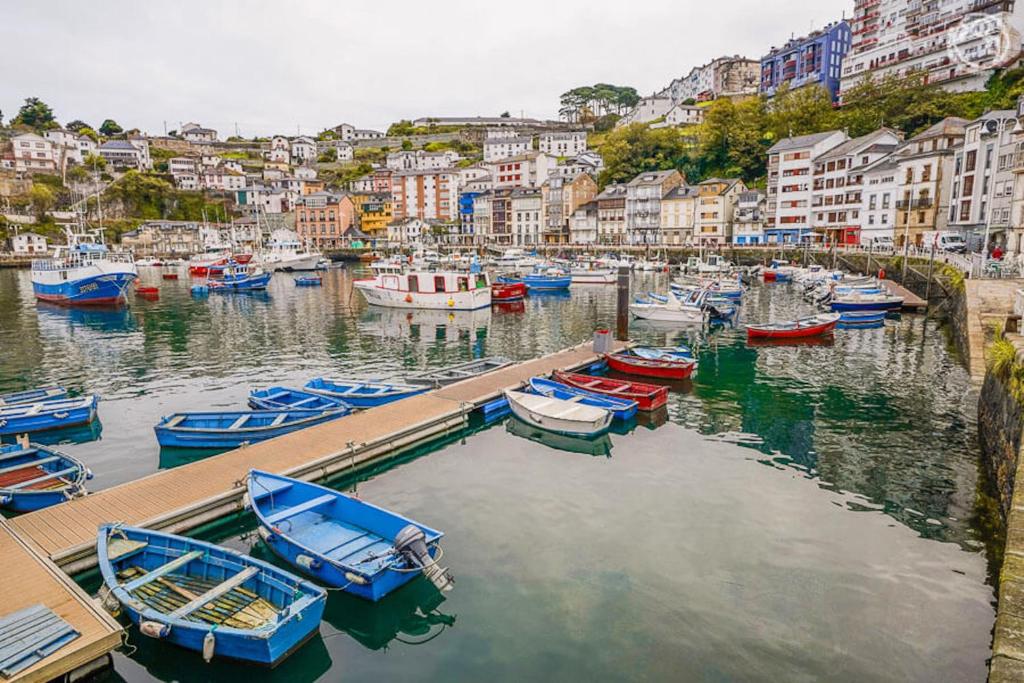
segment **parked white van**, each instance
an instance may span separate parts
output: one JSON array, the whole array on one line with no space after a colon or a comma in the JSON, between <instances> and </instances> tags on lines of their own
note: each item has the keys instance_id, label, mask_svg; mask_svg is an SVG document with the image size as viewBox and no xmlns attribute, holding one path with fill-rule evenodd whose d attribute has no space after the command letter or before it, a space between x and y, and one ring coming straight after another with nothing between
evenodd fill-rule
<instances>
[{"instance_id":1,"label":"parked white van","mask_svg":"<svg viewBox=\"0 0 1024 683\"><path fill-rule=\"evenodd\" d=\"M958 253L964 253L967 248L967 243L962 234L957 232L941 231L930 231L922 233L921 247L928 251L934 243L937 250Z\"/></svg>"}]
</instances>

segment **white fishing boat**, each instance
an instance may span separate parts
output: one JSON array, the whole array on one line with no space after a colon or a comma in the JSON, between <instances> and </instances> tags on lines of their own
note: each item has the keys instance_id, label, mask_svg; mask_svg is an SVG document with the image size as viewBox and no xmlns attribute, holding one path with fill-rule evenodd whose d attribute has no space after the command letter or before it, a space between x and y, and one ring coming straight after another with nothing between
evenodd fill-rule
<instances>
[{"instance_id":1,"label":"white fishing boat","mask_svg":"<svg viewBox=\"0 0 1024 683\"><path fill-rule=\"evenodd\" d=\"M637 300L629 306L630 313L638 319L659 322L694 323L702 323L707 319L708 315L700 300L695 298L695 294L703 296L703 292L687 295L686 299L682 299L674 293L670 291L664 302L649 300Z\"/></svg>"},{"instance_id":2,"label":"white fishing boat","mask_svg":"<svg viewBox=\"0 0 1024 683\"><path fill-rule=\"evenodd\" d=\"M524 271L531 270L541 263L540 259L534 256L527 255L522 249L514 248L509 248L494 260L494 266L499 269L507 270Z\"/></svg>"},{"instance_id":3,"label":"white fishing boat","mask_svg":"<svg viewBox=\"0 0 1024 683\"><path fill-rule=\"evenodd\" d=\"M124 301L126 289L137 279L137 267L130 252L111 252L103 242L101 231L87 231L80 225L77 230L66 228L67 244L56 247L52 258L33 260L31 268L31 280L35 297L39 300L68 305L93 305L116 304Z\"/></svg>"},{"instance_id":4,"label":"white fishing boat","mask_svg":"<svg viewBox=\"0 0 1024 683\"><path fill-rule=\"evenodd\" d=\"M566 400L507 389L504 393L513 414L524 422L554 433L588 437L603 434L609 429L613 416L612 411L597 407L582 404L576 400Z\"/></svg>"},{"instance_id":5,"label":"white fishing boat","mask_svg":"<svg viewBox=\"0 0 1024 683\"><path fill-rule=\"evenodd\" d=\"M573 284L614 284L617 280L617 274L614 270L608 269L597 268L592 264L577 264L570 269L571 280Z\"/></svg>"},{"instance_id":6,"label":"white fishing boat","mask_svg":"<svg viewBox=\"0 0 1024 683\"><path fill-rule=\"evenodd\" d=\"M381 268L373 278L355 280L352 285L363 294L369 304L395 308L418 309L472 310L491 306L491 284L487 273L471 273L451 271L416 271L402 272L394 268Z\"/></svg>"},{"instance_id":7,"label":"white fishing boat","mask_svg":"<svg viewBox=\"0 0 1024 683\"><path fill-rule=\"evenodd\" d=\"M316 249L305 246L299 239L297 233L291 230L279 229L271 233L271 238L265 249L259 254L259 263L265 270L292 271L309 271L316 270L323 255Z\"/></svg>"}]
</instances>

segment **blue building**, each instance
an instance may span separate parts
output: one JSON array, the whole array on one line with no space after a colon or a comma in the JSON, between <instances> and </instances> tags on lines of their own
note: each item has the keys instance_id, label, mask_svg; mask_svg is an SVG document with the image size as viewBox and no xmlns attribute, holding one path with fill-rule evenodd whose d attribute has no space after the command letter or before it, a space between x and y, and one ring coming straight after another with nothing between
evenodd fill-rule
<instances>
[{"instance_id":1,"label":"blue building","mask_svg":"<svg viewBox=\"0 0 1024 683\"><path fill-rule=\"evenodd\" d=\"M460 193L459 198L459 207L460 233L463 235L475 235L474 214L474 199L482 193L475 191L465 191Z\"/></svg>"},{"instance_id":2,"label":"blue building","mask_svg":"<svg viewBox=\"0 0 1024 683\"><path fill-rule=\"evenodd\" d=\"M788 84L790 89L811 85L820 85L827 89L834 102L838 100L842 61L850 49L852 37L848 23L844 20L829 25L804 37L791 39L782 48L775 48L761 59L761 73L760 92L771 98L783 84Z\"/></svg>"}]
</instances>

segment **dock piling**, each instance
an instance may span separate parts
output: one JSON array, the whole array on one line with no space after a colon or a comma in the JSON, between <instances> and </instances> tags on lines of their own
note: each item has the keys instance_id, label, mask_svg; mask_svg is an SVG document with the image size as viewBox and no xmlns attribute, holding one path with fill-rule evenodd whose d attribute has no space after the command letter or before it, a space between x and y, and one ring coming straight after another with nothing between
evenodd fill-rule
<instances>
[{"instance_id":1,"label":"dock piling","mask_svg":"<svg viewBox=\"0 0 1024 683\"><path fill-rule=\"evenodd\" d=\"M629 337L628 329L629 317L629 280L630 272L628 267L624 266L619 266L617 280L617 302L616 325L616 339L620 341L626 341Z\"/></svg>"}]
</instances>

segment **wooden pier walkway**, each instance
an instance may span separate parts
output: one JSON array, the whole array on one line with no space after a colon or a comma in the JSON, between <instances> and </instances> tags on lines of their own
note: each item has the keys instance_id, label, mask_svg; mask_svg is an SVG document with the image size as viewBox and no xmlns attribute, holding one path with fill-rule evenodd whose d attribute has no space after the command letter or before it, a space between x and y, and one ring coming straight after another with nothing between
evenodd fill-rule
<instances>
[{"instance_id":1,"label":"wooden pier walkway","mask_svg":"<svg viewBox=\"0 0 1024 683\"><path fill-rule=\"evenodd\" d=\"M927 301L901 285L891 280L884 280L884 285L893 295L903 297L902 310L909 311L924 311L927 307Z\"/></svg>"},{"instance_id":2,"label":"wooden pier walkway","mask_svg":"<svg viewBox=\"0 0 1024 683\"><path fill-rule=\"evenodd\" d=\"M122 630L120 625L96 604L67 576L29 542L15 534L8 520L0 519L0 552L3 579L0 583L0 612L7 614L40 604L50 609L81 634L68 644L6 681L48 681L61 676L102 657L120 644Z\"/></svg>"},{"instance_id":3,"label":"wooden pier walkway","mask_svg":"<svg viewBox=\"0 0 1024 683\"><path fill-rule=\"evenodd\" d=\"M11 527L21 537L38 547L48 558L72 574L95 565L95 538L98 525L105 522L120 522L179 533L242 509L245 477L252 468L309 479L320 479L463 429L473 408L498 396L503 389L518 386L534 375L547 374L554 370L580 367L596 361L590 342L577 347L512 366L404 400L352 414L330 422L154 474L11 520Z\"/></svg>"}]
</instances>

